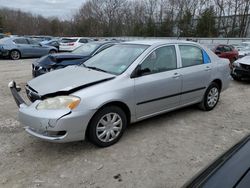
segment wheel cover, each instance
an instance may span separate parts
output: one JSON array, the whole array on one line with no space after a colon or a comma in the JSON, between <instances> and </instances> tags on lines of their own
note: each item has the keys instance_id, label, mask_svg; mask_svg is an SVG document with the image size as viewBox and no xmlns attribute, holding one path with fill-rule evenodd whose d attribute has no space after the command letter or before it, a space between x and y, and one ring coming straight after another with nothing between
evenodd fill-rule
<instances>
[{"instance_id":1,"label":"wheel cover","mask_svg":"<svg viewBox=\"0 0 250 188\"><path fill-rule=\"evenodd\" d=\"M12 51L11 54L12 59L19 59L20 57L20 56L19 52L16 51Z\"/></svg>"},{"instance_id":2,"label":"wheel cover","mask_svg":"<svg viewBox=\"0 0 250 188\"><path fill-rule=\"evenodd\" d=\"M99 121L96 128L96 133L97 137L100 141L105 142L105 143L110 142L117 138L120 134L122 129L123 124L121 117L116 113L107 113L109 114L105 114Z\"/></svg>"},{"instance_id":3,"label":"wheel cover","mask_svg":"<svg viewBox=\"0 0 250 188\"><path fill-rule=\"evenodd\" d=\"M210 108L214 107L217 103L218 102L219 94L218 88L214 87L212 88L211 89L208 94L207 101L207 103Z\"/></svg>"}]
</instances>

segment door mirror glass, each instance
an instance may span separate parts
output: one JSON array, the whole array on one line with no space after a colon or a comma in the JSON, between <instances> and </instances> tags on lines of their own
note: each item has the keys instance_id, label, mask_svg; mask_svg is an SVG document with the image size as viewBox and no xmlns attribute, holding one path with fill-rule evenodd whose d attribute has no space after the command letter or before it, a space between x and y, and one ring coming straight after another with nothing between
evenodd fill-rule
<instances>
[{"instance_id":1,"label":"door mirror glass","mask_svg":"<svg viewBox=\"0 0 250 188\"><path fill-rule=\"evenodd\" d=\"M131 78L134 78L142 76L150 73L151 72L149 68L144 68L142 69L141 65L138 65L134 71L131 76Z\"/></svg>"}]
</instances>

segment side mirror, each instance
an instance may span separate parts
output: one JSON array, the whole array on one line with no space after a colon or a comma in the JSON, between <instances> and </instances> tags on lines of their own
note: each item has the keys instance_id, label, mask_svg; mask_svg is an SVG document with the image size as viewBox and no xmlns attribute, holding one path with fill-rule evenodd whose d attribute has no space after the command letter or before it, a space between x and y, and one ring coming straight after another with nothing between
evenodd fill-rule
<instances>
[{"instance_id":1,"label":"side mirror","mask_svg":"<svg viewBox=\"0 0 250 188\"><path fill-rule=\"evenodd\" d=\"M131 78L134 78L142 76L147 74L151 72L149 68L142 69L141 66L142 65L138 65L134 71L131 76Z\"/></svg>"},{"instance_id":2,"label":"side mirror","mask_svg":"<svg viewBox=\"0 0 250 188\"><path fill-rule=\"evenodd\" d=\"M39 46L43 46L40 42L39 45Z\"/></svg>"}]
</instances>

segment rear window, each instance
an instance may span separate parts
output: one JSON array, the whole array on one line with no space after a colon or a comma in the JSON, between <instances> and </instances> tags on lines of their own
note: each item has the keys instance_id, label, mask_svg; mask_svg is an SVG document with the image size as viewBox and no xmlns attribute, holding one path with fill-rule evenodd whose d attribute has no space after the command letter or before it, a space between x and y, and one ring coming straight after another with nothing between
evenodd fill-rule
<instances>
[{"instance_id":1,"label":"rear window","mask_svg":"<svg viewBox=\"0 0 250 188\"><path fill-rule=\"evenodd\" d=\"M78 40L76 39L65 38L61 40L61 43L69 43L76 42Z\"/></svg>"}]
</instances>

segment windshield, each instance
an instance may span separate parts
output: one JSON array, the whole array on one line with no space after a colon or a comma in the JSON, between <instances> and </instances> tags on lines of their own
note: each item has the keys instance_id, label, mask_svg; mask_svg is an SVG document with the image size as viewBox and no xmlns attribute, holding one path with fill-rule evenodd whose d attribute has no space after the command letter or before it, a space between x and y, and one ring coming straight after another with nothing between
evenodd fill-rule
<instances>
[{"instance_id":1,"label":"windshield","mask_svg":"<svg viewBox=\"0 0 250 188\"><path fill-rule=\"evenodd\" d=\"M122 73L140 56L149 46L145 45L122 44L118 45L116 45L109 48L102 52L101 52L86 62L85 61L84 66L99 69L112 74L118 75Z\"/></svg>"},{"instance_id":2,"label":"windshield","mask_svg":"<svg viewBox=\"0 0 250 188\"><path fill-rule=\"evenodd\" d=\"M101 44L89 43L87 44L85 44L79 47L72 52L74 54L78 54L86 56L92 55L90 54L93 53L100 45Z\"/></svg>"},{"instance_id":3,"label":"windshield","mask_svg":"<svg viewBox=\"0 0 250 188\"><path fill-rule=\"evenodd\" d=\"M62 38L60 42L63 43L70 43L75 42L79 39L77 39L63 38L63 40Z\"/></svg>"}]
</instances>

